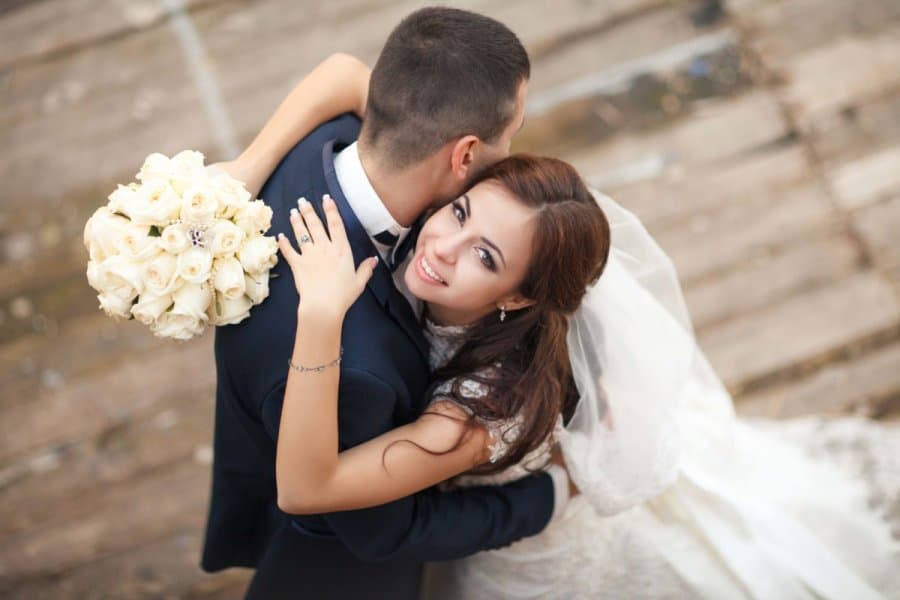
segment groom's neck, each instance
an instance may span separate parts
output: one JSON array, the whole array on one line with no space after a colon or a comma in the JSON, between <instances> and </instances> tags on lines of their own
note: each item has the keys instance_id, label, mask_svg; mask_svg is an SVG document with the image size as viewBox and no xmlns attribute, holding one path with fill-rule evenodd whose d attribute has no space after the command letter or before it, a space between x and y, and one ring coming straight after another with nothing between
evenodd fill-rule
<instances>
[{"instance_id":1,"label":"groom's neck","mask_svg":"<svg viewBox=\"0 0 900 600\"><path fill-rule=\"evenodd\" d=\"M360 145L359 151L360 161L369 181L391 215L401 226L408 227L431 205L435 193L433 175L433 166L427 161L401 169L394 169L386 166Z\"/></svg>"}]
</instances>

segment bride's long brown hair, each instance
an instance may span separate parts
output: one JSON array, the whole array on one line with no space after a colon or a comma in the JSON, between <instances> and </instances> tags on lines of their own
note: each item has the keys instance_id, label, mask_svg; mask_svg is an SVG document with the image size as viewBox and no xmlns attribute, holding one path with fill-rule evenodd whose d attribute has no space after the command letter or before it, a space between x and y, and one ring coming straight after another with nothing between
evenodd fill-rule
<instances>
[{"instance_id":1,"label":"bride's long brown hair","mask_svg":"<svg viewBox=\"0 0 900 600\"><path fill-rule=\"evenodd\" d=\"M603 271L610 251L610 231L608 221L584 182L573 167L558 159L518 154L501 161L485 170L472 184L488 181L501 185L527 206L536 209L536 224L529 270L519 289L520 294L536 302L533 306L510 312L502 323L497 313L488 315L468 328L461 348L446 365L436 371L431 393L440 382L452 381L451 390L442 394L469 408L472 414L459 443L476 421L499 421L519 419L519 430L503 433L508 446L507 453L495 463L488 463L476 469L479 474L494 473L519 462L550 435L560 413L570 417L578 396L572 381L566 339L569 316L578 308L589 284L597 280ZM488 393L481 398L461 393L460 384L466 378L484 383Z\"/></svg>"}]
</instances>

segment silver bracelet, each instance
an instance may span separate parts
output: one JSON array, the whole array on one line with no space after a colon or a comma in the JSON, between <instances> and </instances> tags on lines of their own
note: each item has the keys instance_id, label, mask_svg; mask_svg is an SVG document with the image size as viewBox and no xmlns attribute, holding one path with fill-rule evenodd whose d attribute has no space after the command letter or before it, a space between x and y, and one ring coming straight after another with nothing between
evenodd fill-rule
<instances>
[{"instance_id":1,"label":"silver bracelet","mask_svg":"<svg viewBox=\"0 0 900 600\"><path fill-rule=\"evenodd\" d=\"M320 373L331 367L340 365L344 351L343 348L341 348L339 357L328 363L313 367L307 367L296 365L288 358L289 367L301 373L308 372Z\"/></svg>"}]
</instances>

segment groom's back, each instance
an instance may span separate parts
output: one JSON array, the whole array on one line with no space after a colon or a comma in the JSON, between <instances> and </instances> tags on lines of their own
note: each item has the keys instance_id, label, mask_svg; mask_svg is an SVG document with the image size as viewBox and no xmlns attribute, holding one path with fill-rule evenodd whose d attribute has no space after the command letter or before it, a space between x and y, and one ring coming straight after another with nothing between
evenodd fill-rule
<instances>
[{"instance_id":1,"label":"groom's back","mask_svg":"<svg viewBox=\"0 0 900 600\"><path fill-rule=\"evenodd\" d=\"M212 494L203 563L204 570L216 570L231 566L255 566L284 517L276 503L275 461L276 441L289 359L295 342L298 298L289 267L283 259L273 268L269 297L253 309L249 318L238 324L216 328L215 350L217 374L217 397ZM343 355L339 408L339 427L341 448L357 445L374 435L413 420L420 410L428 378L426 358L373 293L367 289L346 314L342 336ZM329 187L322 155L333 139L338 148L355 140L360 121L346 115L320 127L300 143L283 159L260 194L274 211L270 236L282 232L292 238L288 215L298 196L304 195L318 208L322 194L340 192ZM312 516L300 519L306 529L328 533L328 527L320 517ZM375 394L371 379L391 392ZM396 290L392 290L393 301L405 302Z\"/></svg>"}]
</instances>

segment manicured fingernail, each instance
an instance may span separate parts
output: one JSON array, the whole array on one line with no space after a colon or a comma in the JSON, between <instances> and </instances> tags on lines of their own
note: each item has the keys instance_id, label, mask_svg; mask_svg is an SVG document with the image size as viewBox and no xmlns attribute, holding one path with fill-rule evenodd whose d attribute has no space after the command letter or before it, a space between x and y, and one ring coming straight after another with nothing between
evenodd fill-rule
<instances>
[{"instance_id":1,"label":"manicured fingernail","mask_svg":"<svg viewBox=\"0 0 900 600\"><path fill-rule=\"evenodd\" d=\"M333 200L329 194L324 194L323 197L323 202L327 203L331 203L334 201Z\"/></svg>"},{"instance_id":2,"label":"manicured fingernail","mask_svg":"<svg viewBox=\"0 0 900 600\"><path fill-rule=\"evenodd\" d=\"M299 214L298 209L296 208L291 208L290 210L290 214L293 216L295 216Z\"/></svg>"},{"instance_id":3,"label":"manicured fingernail","mask_svg":"<svg viewBox=\"0 0 900 600\"><path fill-rule=\"evenodd\" d=\"M308 205L308 201L304 198L306 197L299 197L297 201L298 207L303 208L307 203Z\"/></svg>"}]
</instances>

